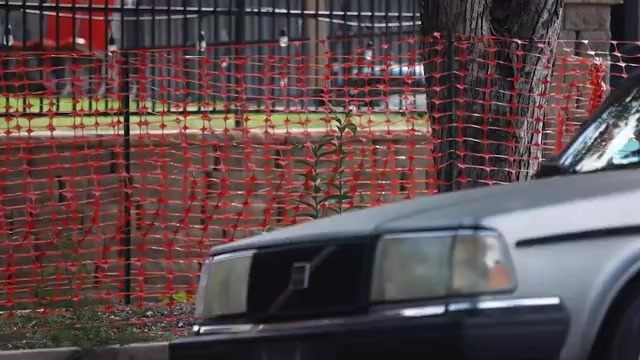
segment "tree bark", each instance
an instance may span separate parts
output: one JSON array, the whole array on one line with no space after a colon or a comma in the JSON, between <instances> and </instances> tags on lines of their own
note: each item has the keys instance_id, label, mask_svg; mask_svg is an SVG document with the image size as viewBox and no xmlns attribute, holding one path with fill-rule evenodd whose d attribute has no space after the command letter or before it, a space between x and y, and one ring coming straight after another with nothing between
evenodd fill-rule
<instances>
[{"instance_id":1,"label":"tree bark","mask_svg":"<svg viewBox=\"0 0 640 360\"><path fill-rule=\"evenodd\" d=\"M564 0L422 0L422 28L425 39L425 71L427 83L428 110L432 121L434 142L433 152L438 169L439 191L443 192L498 183L506 183L529 179L541 156L541 139L547 93L552 73L555 49L561 26Z\"/></svg>"}]
</instances>

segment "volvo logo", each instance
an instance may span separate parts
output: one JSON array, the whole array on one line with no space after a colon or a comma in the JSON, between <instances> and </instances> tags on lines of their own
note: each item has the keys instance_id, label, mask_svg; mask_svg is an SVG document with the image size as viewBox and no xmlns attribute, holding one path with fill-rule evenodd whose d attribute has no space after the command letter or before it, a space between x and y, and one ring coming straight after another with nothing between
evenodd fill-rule
<instances>
[{"instance_id":1,"label":"volvo logo","mask_svg":"<svg viewBox=\"0 0 640 360\"><path fill-rule=\"evenodd\" d=\"M282 307L292 294L299 290L308 289L311 272L321 264L329 255L335 251L337 247L335 245L326 247L318 254L313 259L311 262L297 262L293 263L291 269L289 285L275 301L269 309L269 313L273 313Z\"/></svg>"},{"instance_id":2,"label":"volvo logo","mask_svg":"<svg viewBox=\"0 0 640 360\"><path fill-rule=\"evenodd\" d=\"M307 289L309 285L309 280L311 269L311 264L304 262L297 262L292 265L291 272L290 282L289 287L293 290L298 290Z\"/></svg>"}]
</instances>

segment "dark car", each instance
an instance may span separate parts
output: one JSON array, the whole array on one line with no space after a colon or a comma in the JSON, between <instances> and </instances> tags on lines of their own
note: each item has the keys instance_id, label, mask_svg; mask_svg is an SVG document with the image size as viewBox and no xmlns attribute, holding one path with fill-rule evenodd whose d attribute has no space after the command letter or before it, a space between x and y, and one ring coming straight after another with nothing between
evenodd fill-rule
<instances>
[{"instance_id":1,"label":"dark car","mask_svg":"<svg viewBox=\"0 0 640 360\"><path fill-rule=\"evenodd\" d=\"M611 95L560 155L544 164L535 181L483 188L414 199L310 222L214 248L202 271L197 298L198 322L191 337L175 339L170 345L170 359L347 359L351 360L394 359L488 359L637 360L640 356L640 175L640 149L637 138L640 131L640 76L631 77Z\"/></svg>"},{"instance_id":2,"label":"dark car","mask_svg":"<svg viewBox=\"0 0 640 360\"><path fill-rule=\"evenodd\" d=\"M390 57L388 61L381 60L373 61L373 65L367 61L360 63L356 62L344 63L334 62L331 67L331 84L328 89L318 89L310 96L318 101L318 105L322 106L326 103L323 99L328 98L331 105L341 107L345 107L364 104L373 107L377 107L391 101L391 96L396 95L400 101L407 86L415 93L420 88L425 89L424 63L410 63L400 64L392 62Z\"/></svg>"}]
</instances>

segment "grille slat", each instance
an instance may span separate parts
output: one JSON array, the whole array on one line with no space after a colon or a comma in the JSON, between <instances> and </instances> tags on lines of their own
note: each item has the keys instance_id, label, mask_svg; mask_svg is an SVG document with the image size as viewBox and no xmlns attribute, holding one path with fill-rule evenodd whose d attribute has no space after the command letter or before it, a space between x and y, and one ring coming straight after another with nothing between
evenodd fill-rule
<instances>
[{"instance_id":1,"label":"grille slat","mask_svg":"<svg viewBox=\"0 0 640 360\"><path fill-rule=\"evenodd\" d=\"M275 320L283 318L324 316L348 313L356 311L363 306L363 290L366 285L363 281L366 267L367 244L359 243L316 245L259 251L254 255L249 286L248 301L248 316L264 321ZM307 289L290 289L293 264L311 263Z\"/></svg>"}]
</instances>

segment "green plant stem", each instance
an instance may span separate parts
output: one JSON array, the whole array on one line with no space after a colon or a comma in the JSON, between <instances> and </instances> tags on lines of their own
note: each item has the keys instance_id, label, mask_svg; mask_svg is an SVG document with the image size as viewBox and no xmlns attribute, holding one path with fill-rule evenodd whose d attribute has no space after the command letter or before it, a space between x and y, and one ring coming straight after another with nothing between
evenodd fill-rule
<instances>
[{"instance_id":1,"label":"green plant stem","mask_svg":"<svg viewBox=\"0 0 640 360\"><path fill-rule=\"evenodd\" d=\"M355 136L357 132L357 126L350 121L350 113L343 120L334 110L334 121L338 132L337 135L325 135L318 142L311 145L311 151L314 157L313 161L297 160L308 169L302 175L305 179L305 183L312 182L313 191L306 187L297 202L307 208L308 212L299 214L296 216L305 216L312 219L317 219L322 216L322 210L326 208L332 213L341 214L346 211L344 204L347 200L354 201L353 195L345 191L345 165L347 154L345 147L345 133L348 129ZM327 161L333 164L332 168L333 173L327 176L322 176L320 166L323 161ZM329 149L323 151L326 145ZM308 200L303 199L306 196Z\"/></svg>"}]
</instances>

